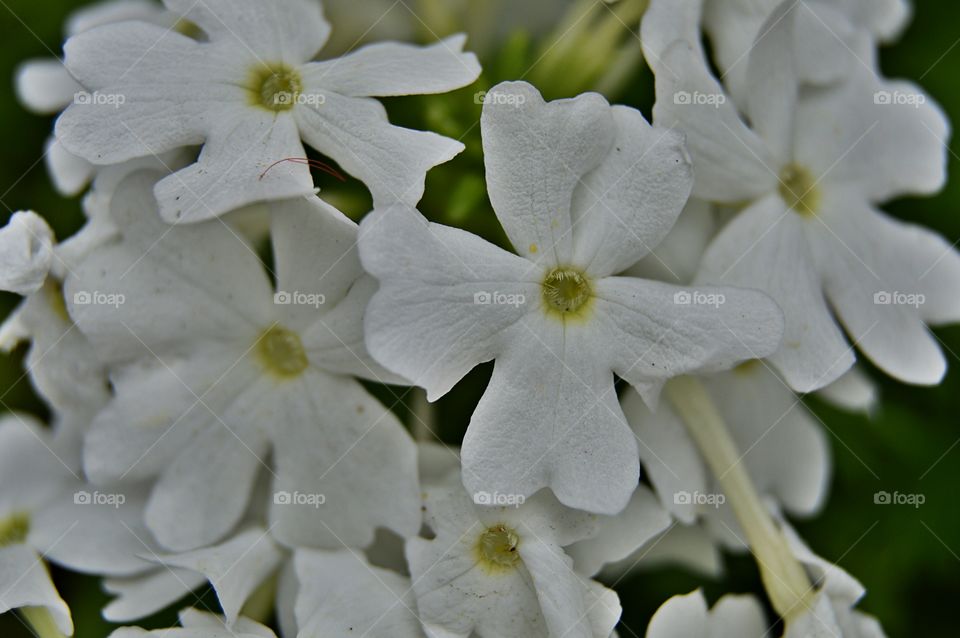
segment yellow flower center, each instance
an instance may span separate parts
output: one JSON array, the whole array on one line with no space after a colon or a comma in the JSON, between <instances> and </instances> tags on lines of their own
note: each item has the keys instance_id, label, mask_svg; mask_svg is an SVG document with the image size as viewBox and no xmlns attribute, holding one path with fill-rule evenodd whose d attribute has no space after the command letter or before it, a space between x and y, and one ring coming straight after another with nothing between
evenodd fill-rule
<instances>
[{"instance_id":1,"label":"yellow flower center","mask_svg":"<svg viewBox=\"0 0 960 638\"><path fill-rule=\"evenodd\" d=\"M779 177L780 183L778 192L785 203L796 212L802 215L815 215L820 205L820 193L813 175L805 167L795 164L789 164L782 171Z\"/></svg>"},{"instance_id":2,"label":"yellow flower center","mask_svg":"<svg viewBox=\"0 0 960 638\"><path fill-rule=\"evenodd\" d=\"M282 377L295 377L302 373L310 364L298 334L280 326L274 326L264 332L259 339L257 345L257 351L263 365L271 372Z\"/></svg>"},{"instance_id":3,"label":"yellow flower center","mask_svg":"<svg viewBox=\"0 0 960 638\"><path fill-rule=\"evenodd\" d=\"M542 284L542 296L548 310L558 314L563 318L581 316L586 310L592 297L592 291L589 279L582 271L569 267L558 267L547 274Z\"/></svg>"},{"instance_id":4,"label":"yellow flower center","mask_svg":"<svg viewBox=\"0 0 960 638\"><path fill-rule=\"evenodd\" d=\"M29 516L25 513L16 512L0 520L0 548L21 543L25 541L29 532L30 524Z\"/></svg>"},{"instance_id":5,"label":"yellow flower center","mask_svg":"<svg viewBox=\"0 0 960 638\"><path fill-rule=\"evenodd\" d=\"M513 568L520 559L517 549L519 542L519 537L514 530L501 523L487 529L480 535L476 547L477 554L481 564L493 571L509 569Z\"/></svg>"},{"instance_id":6,"label":"yellow flower center","mask_svg":"<svg viewBox=\"0 0 960 638\"><path fill-rule=\"evenodd\" d=\"M302 90L302 81L298 72L294 68L281 64L254 67L248 87L253 105L277 112L289 110L295 105Z\"/></svg>"}]
</instances>

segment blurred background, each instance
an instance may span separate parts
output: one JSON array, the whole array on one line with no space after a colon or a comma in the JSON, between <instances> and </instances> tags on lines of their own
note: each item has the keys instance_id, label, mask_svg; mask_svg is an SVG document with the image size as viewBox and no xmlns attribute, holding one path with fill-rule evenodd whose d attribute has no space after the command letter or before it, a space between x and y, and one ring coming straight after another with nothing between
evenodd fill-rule
<instances>
[{"instance_id":1,"label":"blurred background","mask_svg":"<svg viewBox=\"0 0 960 638\"><path fill-rule=\"evenodd\" d=\"M859 608L880 618L889 636L958 636L953 606L960 597L960 326L935 331L951 366L943 385L928 390L900 385L867 368L882 390L880 405L872 415L849 415L812 398L806 401L828 430L835 460L831 494L824 510L810 521L798 521L798 529L813 549L860 579L869 591ZM652 77L640 62L639 42L626 25L635 23L644 2L621 2L615 15L594 1L576 3L577 16L597 5L585 20L573 21L569 2L532 0L515 1L427 0L400 2L333 0L327 8L335 36L324 56L350 48L373 23L367 38L394 37L430 41L471 25L470 49L479 51L485 73L475 85L449 95L425 98L399 98L385 101L395 123L439 132L464 141L468 151L429 174L423 212L437 221L464 227L495 241L505 241L485 198L478 122L481 107L475 93L505 79L527 79L549 98L568 97L586 90L600 90L612 101L638 107L649 117L652 100ZM0 0L0 73L6 88L0 95L0 189L0 223L16 210L33 209L46 217L62 240L76 230L84 221L78 198L66 199L56 194L46 173L42 153L53 119L30 114L18 104L13 88L14 71L24 59L60 56L66 15L86 3L73 0ZM954 123L960 121L960 10L955 0L916 0L914 19L900 42L881 51L883 73L917 81L943 106ZM667 597L702 586L711 602L726 592L762 592L755 567L747 557L728 557L724 577L711 581L673 567L639 572L616 584L624 609L620 636L643 636L649 616ZM933 228L954 242L960 235L960 157L950 149L951 182L936 198L900 200L886 207L893 215ZM73 610L77 638L100 638L112 629L98 617L106 598L98 580L54 570L56 583ZM457 443L489 375L489 367L480 367L434 408L446 441ZM9 355L0 354L0 409L48 414L22 370L23 346ZM365 190L351 179L344 185L322 172L314 174L326 197L356 219L370 206ZM874 504L877 491L923 494L923 506ZM14 638L31 635L17 618L0 615L0 636ZM169 626L175 622L175 608L148 620L145 626ZM0 318L14 308L19 298L0 292ZM216 610L216 598L208 591L198 591L205 603Z\"/></svg>"}]
</instances>

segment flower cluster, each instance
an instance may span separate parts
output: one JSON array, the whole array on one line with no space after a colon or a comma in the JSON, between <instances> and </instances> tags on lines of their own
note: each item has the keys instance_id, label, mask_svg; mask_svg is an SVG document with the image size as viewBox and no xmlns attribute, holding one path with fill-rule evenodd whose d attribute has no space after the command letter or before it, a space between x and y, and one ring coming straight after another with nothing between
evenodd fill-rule
<instances>
[{"instance_id":1,"label":"flower cluster","mask_svg":"<svg viewBox=\"0 0 960 638\"><path fill-rule=\"evenodd\" d=\"M51 580L46 563L102 577L112 599L101 612L111 623L135 623L210 583L220 607L183 609L178 630L116 629L114 637L608 638L622 616L615 583L652 553L695 567L719 548L753 552L772 608L789 638L882 636L878 622L854 609L864 587L805 546L786 518L816 514L827 495L831 460L825 432L794 394L813 391L849 410L869 408L875 390L854 363L858 350L883 372L908 384L937 384L946 362L928 326L960 321L960 256L943 237L883 214L878 206L900 194L931 194L944 184L948 122L920 87L881 76L875 48L901 31L910 11L903 0L624 0L600 10L639 31L643 50L596 29L611 58L595 69L566 49L547 55L546 67L586 83L562 100L523 80L489 83L462 32L422 45L366 39L347 19L359 3L306 0L113 0L78 12L68 25L63 61L27 61L17 75L18 96L33 111L59 115L45 155L54 185L64 196L83 194L84 227L61 242L37 212L17 212L0 232L0 288L25 298L0 329L0 347L29 342L27 373L53 415L50 425L16 412L0 419L0 612L17 609L42 638L73 634L72 614ZM458 98L476 106L484 175L471 175L489 199L483 236L418 211L429 171L468 148L450 136L394 125L381 98L417 95L425 107L468 85ZM699 591L669 599L650 621L647 637L767 636L776 621L756 597L728 595L711 606ZM478 366L492 362L492 373L455 438L441 445L433 407ZM607 101L621 70L643 59L656 76L652 123L637 109ZM364 186L370 211L349 217L311 169ZM503 33L470 34L487 50L510 46ZM419 28L402 21L377 30L404 38ZM535 33L552 9L531 2ZM449 206L470 194L450 186Z\"/></svg>"}]
</instances>

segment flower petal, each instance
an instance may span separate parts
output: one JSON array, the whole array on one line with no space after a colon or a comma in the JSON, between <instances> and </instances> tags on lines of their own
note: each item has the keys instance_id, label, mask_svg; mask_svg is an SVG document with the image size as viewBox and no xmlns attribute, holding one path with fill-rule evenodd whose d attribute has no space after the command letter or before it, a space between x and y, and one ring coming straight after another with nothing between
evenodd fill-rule
<instances>
[{"instance_id":1,"label":"flower petal","mask_svg":"<svg viewBox=\"0 0 960 638\"><path fill-rule=\"evenodd\" d=\"M517 252L533 260L544 258L554 265L568 263L572 253L571 204L575 188L585 175L599 166L612 150L615 128L610 106L599 94L587 93L574 98L546 103L534 87L524 82L504 82L487 92L481 122L488 193L495 212Z\"/></svg>"},{"instance_id":2,"label":"flower petal","mask_svg":"<svg viewBox=\"0 0 960 638\"><path fill-rule=\"evenodd\" d=\"M461 34L446 38L428 46L419 46L396 42L380 42L364 46L341 57L310 66L306 76L307 83L326 86L339 94L351 97L417 95L447 92L470 84L480 75L480 66L474 53L463 53L466 36Z\"/></svg>"},{"instance_id":3,"label":"flower petal","mask_svg":"<svg viewBox=\"0 0 960 638\"><path fill-rule=\"evenodd\" d=\"M44 219L32 211L14 213L4 227L0 229L0 289L23 295L33 293L41 287L51 269L54 258L53 244L54 242L53 231Z\"/></svg>"},{"instance_id":4,"label":"flower petal","mask_svg":"<svg viewBox=\"0 0 960 638\"><path fill-rule=\"evenodd\" d=\"M72 635L74 628L69 608L59 595L43 561L32 549L22 543L0 548L0 593L0 613L23 607L42 607L48 610L60 631L67 635Z\"/></svg>"},{"instance_id":5,"label":"flower petal","mask_svg":"<svg viewBox=\"0 0 960 638\"><path fill-rule=\"evenodd\" d=\"M584 270L595 276L605 276L621 272L651 251L665 237L683 209L693 184L693 174L682 136L678 132L650 126L639 111L616 105L611 109L617 133L612 150L598 168L585 176L574 192L572 232L574 245L572 263L585 265Z\"/></svg>"},{"instance_id":6,"label":"flower petal","mask_svg":"<svg viewBox=\"0 0 960 638\"><path fill-rule=\"evenodd\" d=\"M116 597L103 608L102 613L105 620L114 623L128 622L149 616L171 605L192 591L204 584L205 578L200 574L190 570L174 569L157 569L142 575L126 579L114 578L104 579L103 584L105 590Z\"/></svg>"},{"instance_id":7,"label":"flower petal","mask_svg":"<svg viewBox=\"0 0 960 638\"><path fill-rule=\"evenodd\" d=\"M23 62L17 71L15 83L18 100L34 113L46 115L55 113L66 107L74 99L74 95L83 88L70 74L59 59L36 59Z\"/></svg>"},{"instance_id":8,"label":"flower petal","mask_svg":"<svg viewBox=\"0 0 960 638\"><path fill-rule=\"evenodd\" d=\"M380 291L373 296L364 319L367 346L374 358L384 366L427 390L429 400L435 400L447 392L473 367L496 356L503 346L501 332L525 315L524 304L493 303L495 293L517 295L516 299L532 300L540 292L530 263L461 230L428 222L415 210L396 207L377 211L362 222L360 232L360 254L363 265L380 283Z\"/></svg>"}]
</instances>

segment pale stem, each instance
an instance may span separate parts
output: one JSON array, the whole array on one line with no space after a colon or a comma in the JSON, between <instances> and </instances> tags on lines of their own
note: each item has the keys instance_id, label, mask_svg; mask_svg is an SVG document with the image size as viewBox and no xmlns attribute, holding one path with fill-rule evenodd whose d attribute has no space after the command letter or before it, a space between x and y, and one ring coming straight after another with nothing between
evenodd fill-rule
<instances>
[{"instance_id":1,"label":"pale stem","mask_svg":"<svg viewBox=\"0 0 960 638\"><path fill-rule=\"evenodd\" d=\"M274 574L262 583L246 601L242 607L241 612L243 616L264 624L269 620L274 608L278 582L278 575Z\"/></svg>"},{"instance_id":2,"label":"pale stem","mask_svg":"<svg viewBox=\"0 0 960 638\"><path fill-rule=\"evenodd\" d=\"M66 638L64 634L60 631L49 610L45 607L33 606L22 607L17 610L20 615L32 628L38 638Z\"/></svg>"},{"instance_id":3,"label":"pale stem","mask_svg":"<svg viewBox=\"0 0 960 638\"><path fill-rule=\"evenodd\" d=\"M412 430L413 438L419 442L428 442L434 440L436 431L434 406L427 399L426 391L420 388L411 388L411 410L413 419L412 424Z\"/></svg>"},{"instance_id":4,"label":"pale stem","mask_svg":"<svg viewBox=\"0 0 960 638\"><path fill-rule=\"evenodd\" d=\"M809 600L815 592L803 567L793 554L784 535L763 504L741 461L741 457L724 421L713 401L700 381L692 377L678 377L669 382L663 391L686 425L689 432L718 482L732 508L747 538L747 542L758 564L762 579L772 605L779 615L787 620L810 608Z\"/></svg>"}]
</instances>

